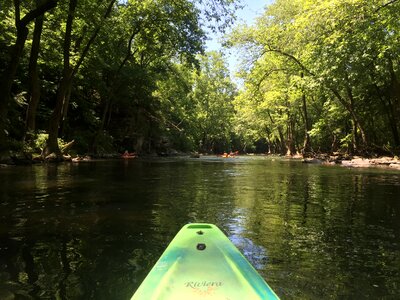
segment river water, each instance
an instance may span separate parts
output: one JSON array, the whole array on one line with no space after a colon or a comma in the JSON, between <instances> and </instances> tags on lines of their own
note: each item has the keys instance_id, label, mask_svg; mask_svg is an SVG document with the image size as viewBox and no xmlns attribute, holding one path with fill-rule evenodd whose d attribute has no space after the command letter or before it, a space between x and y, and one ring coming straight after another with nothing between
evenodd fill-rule
<instances>
[{"instance_id":1,"label":"river water","mask_svg":"<svg viewBox=\"0 0 400 300\"><path fill-rule=\"evenodd\" d=\"M86 162L77 164L45 165L0 168L0 299L129 299L175 234L185 224L191 222L205 222L217 224L242 252L282 299L394 299L400 297L400 172L380 169L351 169L333 166L308 165L297 161L266 157L241 157L228 159L207 157L198 159L144 159Z\"/></svg>"}]
</instances>

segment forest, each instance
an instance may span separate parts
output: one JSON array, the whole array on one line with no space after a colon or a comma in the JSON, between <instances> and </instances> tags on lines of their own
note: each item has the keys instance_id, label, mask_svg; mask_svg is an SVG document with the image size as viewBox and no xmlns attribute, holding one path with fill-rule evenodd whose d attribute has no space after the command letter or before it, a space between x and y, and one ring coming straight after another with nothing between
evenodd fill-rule
<instances>
[{"instance_id":1,"label":"forest","mask_svg":"<svg viewBox=\"0 0 400 300\"><path fill-rule=\"evenodd\" d=\"M235 11L241 7L240 1L230 0L13 0L2 0L0 6L0 162L15 157L52 157L62 161L63 154L99 156L126 151L142 154L183 152L218 153L233 151L312 156L318 153L340 153L363 155L398 155L400 151L400 78L400 0L277 0L267 6L253 26L234 23ZM241 62L236 81L232 79L224 52L205 51L205 42L209 31L225 33L223 46L240 51Z\"/></svg>"}]
</instances>

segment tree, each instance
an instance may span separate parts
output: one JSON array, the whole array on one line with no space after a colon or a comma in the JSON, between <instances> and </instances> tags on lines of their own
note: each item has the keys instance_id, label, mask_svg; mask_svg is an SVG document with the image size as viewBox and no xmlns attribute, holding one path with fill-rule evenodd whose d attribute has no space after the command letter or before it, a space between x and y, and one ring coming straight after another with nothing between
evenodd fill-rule
<instances>
[{"instance_id":1,"label":"tree","mask_svg":"<svg viewBox=\"0 0 400 300\"><path fill-rule=\"evenodd\" d=\"M82 49L75 65L71 66L70 57L72 38L72 29L74 21L74 16L77 5L77 0L70 0L69 4L63 48L63 65L64 65L60 82L58 87L56 101L56 105L51 117L48 133L49 134L46 147L44 150L44 156L54 152L57 156L61 155L57 140L60 123L64 114L66 114L69 103L70 93L71 95L72 82L83 62L89 50L96 38L101 28L104 24L105 19L107 19L111 13L116 0L111 0L108 4L102 18L98 24L94 25L94 29L86 43Z\"/></svg>"},{"instance_id":2,"label":"tree","mask_svg":"<svg viewBox=\"0 0 400 300\"><path fill-rule=\"evenodd\" d=\"M200 63L200 72L194 75L194 86L191 96L195 109L196 131L197 135L195 139L201 151L208 152L220 152L227 151L230 147L232 127L232 120L234 112L233 105L233 101L236 91L234 84L230 81L229 73L227 68L220 53L216 52L211 52L206 55L199 57Z\"/></svg>"},{"instance_id":3,"label":"tree","mask_svg":"<svg viewBox=\"0 0 400 300\"><path fill-rule=\"evenodd\" d=\"M35 21L34 30L31 49L29 61L29 69L28 73L29 89L28 104L26 116L26 130L25 137L28 141L32 139L36 128L36 113L39 102L40 96L40 86L38 70L38 59L40 48L40 43L43 25L44 16L42 15L36 18Z\"/></svg>"},{"instance_id":4,"label":"tree","mask_svg":"<svg viewBox=\"0 0 400 300\"><path fill-rule=\"evenodd\" d=\"M11 97L11 92L12 86L20 59L22 54L29 31L28 26L35 18L40 17L46 12L57 6L57 0L48 0L43 2L35 8L29 11L21 18L21 5L20 0L14 0L14 9L16 36L16 40L11 50L10 58L4 71L1 77L0 90L0 147L6 147L7 125L7 119L8 107Z\"/></svg>"},{"instance_id":5,"label":"tree","mask_svg":"<svg viewBox=\"0 0 400 300\"><path fill-rule=\"evenodd\" d=\"M268 7L265 13L253 28L238 29L231 39L233 43L251 51L253 59L249 72L243 73L247 82L257 82L251 85L261 89L265 85L271 85L276 80L289 82L300 91L302 122L298 122L304 129L304 151L309 148L309 134L314 125L309 122L314 120L314 124L323 124L318 121L321 115L312 115L308 109L311 104L317 113L321 111L324 104L334 99L348 112L349 120L341 123L340 137L335 135L335 140L343 140L343 147L353 153L364 153L372 149L384 149L376 145L389 145L386 149L397 147L399 138L397 111L399 95L398 75L399 69L394 54L398 49L398 44L394 40L397 36L398 23L394 21L400 5L397 1L320 1L316 2L301 0L292 1L278 0ZM382 126L392 132L392 141L378 130ZM292 135L293 124L288 118L287 131L288 136ZM280 78L271 75L280 72L287 75ZM278 67L272 62L279 61ZM307 99L313 99L314 103L310 103ZM291 93L285 92L289 99ZM378 114L371 114L371 109Z\"/></svg>"},{"instance_id":6,"label":"tree","mask_svg":"<svg viewBox=\"0 0 400 300\"><path fill-rule=\"evenodd\" d=\"M5 21L0 23L0 27L6 34L1 36L0 52L5 54L12 43L13 56L0 56L0 70L3 75L2 90L9 90L0 102L2 147L8 149L5 139L22 139L22 135L14 130L6 132L8 128L19 128L25 119L26 125L26 142L37 133L48 132L48 141L42 155L54 153L61 159L61 152L58 145L58 138L73 139L76 132L81 147L91 144L94 151L101 136L107 137L118 146L127 136L145 140L150 149L163 132L162 126L169 118L169 111L162 105L163 99L155 95L159 83L167 79L171 66L180 65L188 71L198 66L196 55L202 53L206 36L203 28L207 26L213 30L225 30L232 20L236 2L232 0L205 1L195 0L180 0L176 1L158 0L136 1L138 0L101 2L90 0L72 0L60 2L52 13L43 17L43 13L56 6L57 1L43 0L23 2L7 0L0 14ZM6 112L13 99L18 100L19 106L13 105L12 111ZM26 39L31 46L29 54L23 51ZM23 63L17 73L18 60ZM21 114L27 103L26 116ZM177 87L176 92L183 91L185 87ZM120 116L126 123L116 122ZM20 19L20 12L29 12ZM72 108L74 115L67 113ZM28 29L34 29L30 35ZM43 124L49 121L48 127Z\"/></svg>"}]
</instances>

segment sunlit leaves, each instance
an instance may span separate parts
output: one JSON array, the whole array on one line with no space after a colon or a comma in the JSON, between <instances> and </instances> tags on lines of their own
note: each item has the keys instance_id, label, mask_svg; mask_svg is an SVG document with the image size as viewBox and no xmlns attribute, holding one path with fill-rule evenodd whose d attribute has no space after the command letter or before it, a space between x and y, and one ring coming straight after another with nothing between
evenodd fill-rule
<instances>
[{"instance_id":1,"label":"sunlit leaves","mask_svg":"<svg viewBox=\"0 0 400 300\"><path fill-rule=\"evenodd\" d=\"M229 73L221 55L216 52L211 52L204 56L199 56L200 64L200 73L195 73L194 78L194 85L191 96L196 114L195 116L197 129L197 135L196 139L203 149L208 151L214 146L218 144L228 146L230 142L231 125L234 111L232 102L235 92L235 87L229 77ZM220 150L229 150L225 148Z\"/></svg>"},{"instance_id":2,"label":"sunlit leaves","mask_svg":"<svg viewBox=\"0 0 400 300\"><path fill-rule=\"evenodd\" d=\"M314 124L311 134L318 143L327 145L330 138L321 128L330 128L344 139L351 135L353 139L353 143L357 143L357 136L361 136L364 146L368 142L366 130L373 132L377 131L372 125L377 122L391 128L396 144L396 129L392 126L400 127L394 114L398 113L399 96L394 96L399 80L399 61L395 53L399 52L399 34L400 24L398 18L400 3L377 0L332 0L320 1L298 0L294 1L278 0L265 9L264 13L257 21L256 26L238 28L231 36L230 44L239 46L249 58L240 74L245 80L245 89L240 97L251 97L257 92L262 100L247 105L247 109L254 112L261 108L268 108L268 115L259 115L259 118L270 120L265 131L265 121L254 119L266 133L279 127L278 123L282 121L281 126L288 125L293 115L297 120L298 125L304 122L304 111L299 115L300 99L305 99L311 107L311 119ZM342 109L341 114L336 114L325 107L326 102ZM372 108L378 110L382 115L374 116L369 113ZM382 114L381 108L375 103L382 103L387 115ZM382 136L377 139L388 139Z\"/></svg>"}]
</instances>

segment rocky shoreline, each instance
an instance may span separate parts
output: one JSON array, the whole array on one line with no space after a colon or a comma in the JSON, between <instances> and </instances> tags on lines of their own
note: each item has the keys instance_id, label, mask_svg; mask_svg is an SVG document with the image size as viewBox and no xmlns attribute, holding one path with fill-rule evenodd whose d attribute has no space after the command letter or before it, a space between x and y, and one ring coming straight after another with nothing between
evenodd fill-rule
<instances>
[{"instance_id":1,"label":"rocky shoreline","mask_svg":"<svg viewBox=\"0 0 400 300\"><path fill-rule=\"evenodd\" d=\"M304 158L300 155L294 156L290 156L287 158L301 159L303 163L309 164L340 165L346 167L363 168L376 167L400 170L400 159L396 156L392 157L388 156L376 157L370 157L354 156L338 154L329 155L327 154L315 154L307 158ZM45 163L64 162L71 162L75 163L103 159L123 159L121 154L117 153L98 155L81 155L73 157L69 155L63 155L63 158L58 157L53 154L44 158L39 155L33 155L30 153L13 153L0 156L0 166L3 167L13 165L28 165ZM157 154L149 155L144 155L144 157L165 156L186 156L192 158L199 158L201 155L197 153L183 153L179 152L168 155Z\"/></svg>"},{"instance_id":2,"label":"rocky shoreline","mask_svg":"<svg viewBox=\"0 0 400 300\"><path fill-rule=\"evenodd\" d=\"M29 165L47 163L73 162L88 161L99 159L117 159L121 158L121 154L117 153L100 155L78 155L72 156L68 154L63 154L62 157L58 156L53 153L45 157L38 154L27 153L21 152L17 152L13 153L5 154L0 155L0 166L19 165Z\"/></svg>"},{"instance_id":3,"label":"rocky shoreline","mask_svg":"<svg viewBox=\"0 0 400 300\"><path fill-rule=\"evenodd\" d=\"M330 155L320 155L310 158L303 158L303 163L319 164L334 165L341 165L345 167L365 168L372 167L379 167L400 170L400 160L397 156L393 157L384 156L382 157L369 158L358 156L352 156Z\"/></svg>"}]
</instances>

